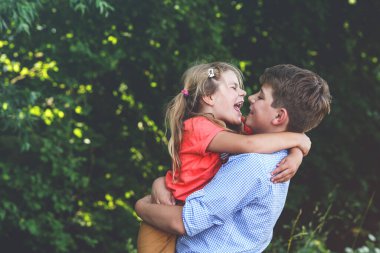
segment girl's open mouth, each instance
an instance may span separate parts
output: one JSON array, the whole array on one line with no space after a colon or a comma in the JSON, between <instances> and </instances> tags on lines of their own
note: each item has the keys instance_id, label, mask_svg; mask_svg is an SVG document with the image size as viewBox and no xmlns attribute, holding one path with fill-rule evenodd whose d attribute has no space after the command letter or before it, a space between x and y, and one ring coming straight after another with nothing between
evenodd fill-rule
<instances>
[{"instance_id":1,"label":"girl's open mouth","mask_svg":"<svg viewBox=\"0 0 380 253\"><path fill-rule=\"evenodd\" d=\"M234 104L234 109L239 112L240 112L240 111L242 107L244 102L242 100L241 102L237 102L239 103Z\"/></svg>"}]
</instances>

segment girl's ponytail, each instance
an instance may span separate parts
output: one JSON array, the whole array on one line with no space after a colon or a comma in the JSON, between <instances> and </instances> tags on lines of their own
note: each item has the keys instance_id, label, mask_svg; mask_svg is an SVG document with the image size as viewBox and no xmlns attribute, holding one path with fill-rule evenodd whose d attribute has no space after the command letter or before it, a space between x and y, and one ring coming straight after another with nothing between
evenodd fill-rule
<instances>
[{"instance_id":1,"label":"girl's ponytail","mask_svg":"<svg viewBox=\"0 0 380 253\"><path fill-rule=\"evenodd\" d=\"M180 146L182 141L183 129L183 124L185 117L187 104L186 98L186 94L180 93L172 99L169 103L166 112L165 119L166 125L170 130L170 138L168 143L168 147L169 153L172 159L172 165L173 173L181 167L181 163L179 155Z\"/></svg>"}]
</instances>

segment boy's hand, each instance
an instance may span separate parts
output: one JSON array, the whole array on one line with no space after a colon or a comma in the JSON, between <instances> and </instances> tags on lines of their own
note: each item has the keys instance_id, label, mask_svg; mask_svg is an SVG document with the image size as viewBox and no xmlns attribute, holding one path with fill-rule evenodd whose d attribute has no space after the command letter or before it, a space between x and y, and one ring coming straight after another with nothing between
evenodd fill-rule
<instances>
[{"instance_id":1,"label":"boy's hand","mask_svg":"<svg viewBox=\"0 0 380 253\"><path fill-rule=\"evenodd\" d=\"M145 209L147 204L151 204L152 202L152 200L151 195L147 195L137 201L134 208L138 216L142 217L144 209Z\"/></svg>"},{"instance_id":2,"label":"boy's hand","mask_svg":"<svg viewBox=\"0 0 380 253\"><path fill-rule=\"evenodd\" d=\"M311 147L311 141L309 137L305 134L302 134L301 137L300 145L298 146L301 150L304 156L306 156L308 153Z\"/></svg>"},{"instance_id":3,"label":"boy's hand","mask_svg":"<svg viewBox=\"0 0 380 253\"><path fill-rule=\"evenodd\" d=\"M165 182L165 178L163 177L159 177L153 182L152 187L152 203L168 205L175 205L175 200L172 194L166 187Z\"/></svg>"},{"instance_id":4,"label":"boy's hand","mask_svg":"<svg viewBox=\"0 0 380 253\"><path fill-rule=\"evenodd\" d=\"M152 199L151 195L147 195L142 198L138 200L138 201L146 203L153 203L152 200Z\"/></svg>"},{"instance_id":5,"label":"boy's hand","mask_svg":"<svg viewBox=\"0 0 380 253\"><path fill-rule=\"evenodd\" d=\"M291 149L290 154L286 157L278 164L276 169L272 172L272 176L271 181L274 183L280 183L285 182L291 179L296 173L299 167L302 162L303 156L303 154L300 149L296 148L292 148L294 149Z\"/></svg>"}]
</instances>

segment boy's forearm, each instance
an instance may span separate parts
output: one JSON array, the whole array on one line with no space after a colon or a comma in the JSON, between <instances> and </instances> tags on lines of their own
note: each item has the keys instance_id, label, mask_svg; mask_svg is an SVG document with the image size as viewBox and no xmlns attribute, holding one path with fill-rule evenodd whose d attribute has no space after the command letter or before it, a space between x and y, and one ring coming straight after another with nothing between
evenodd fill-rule
<instances>
[{"instance_id":1,"label":"boy's forearm","mask_svg":"<svg viewBox=\"0 0 380 253\"><path fill-rule=\"evenodd\" d=\"M182 235L186 233L183 223L182 218L182 212L183 206L174 206L162 205L154 204L150 202L150 197L146 196L138 201L135 206L136 213L146 222L151 225L166 232L174 234Z\"/></svg>"}]
</instances>

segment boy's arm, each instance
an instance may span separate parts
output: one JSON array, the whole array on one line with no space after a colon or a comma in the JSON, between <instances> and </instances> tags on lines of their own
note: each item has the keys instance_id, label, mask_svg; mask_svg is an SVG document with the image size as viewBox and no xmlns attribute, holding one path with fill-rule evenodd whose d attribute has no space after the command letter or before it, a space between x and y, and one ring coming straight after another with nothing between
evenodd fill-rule
<instances>
[{"instance_id":1,"label":"boy's arm","mask_svg":"<svg viewBox=\"0 0 380 253\"><path fill-rule=\"evenodd\" d=\"M230 218L233 213L249 204L257 198L260 198L262 194L266 194L265 190L259 175L263 175L263 164L260 162L262 154L244 154L230 158L230 161L221 168L214 179L207 184L203 189L194 193L187 198L185 206L176 206L160 205L151 203L151 197L147 196L136 203L135 208L136 212L143 220L149 224L167 232L181 235L186 234L192 236L205 230L213 226L223 224L226 219Z\"/></svg>"},{"instance_id":2,"label":"boy's arm","mask_svg":"<svg viewBox=\"0 0 380 253\"><path fill-rule=\"evenodd\" d=\"M146 222L151 225L159 229L173 234L184 235L186 232L183 224L182 217L182 212L183 206L172 206L155 204L151 202L151 197L152 196L148 195L143 198L137 201L135 205L135 210L138 215Z\"/></svg>"},{"instance_id":3,"label":"boy's arm","mask_svg":"<svg viewBox=\"0 0 380 253\"><path fill-rule=\"evenodd\" d=\"M298 169L302 162L303 156L302 152L300 149L296 148L292 148L290 151L288 156L286 157L278 164L276 169L272 172L272 176L271 181L274 183L281 183L289 180L295 175L298 170Z\"/></svg>"},{"instance_id":4,"label":"boy's arm","mask_svg":"<svg viewBox=\"0 0 380 253\"><path fill-rule=\"evenodd\" d=\"M226 131L222 131L217 133L208 146L207 151L211 152L224 153L222 152L231 153L272 153L280 150L292 148L297 147L301 149L304 155L307 154L311 146L311 142L309 138L304 134L288 132L274 133L262 134L248 135L244 135L233 133Z\"/></svg>"}]
</instances>

